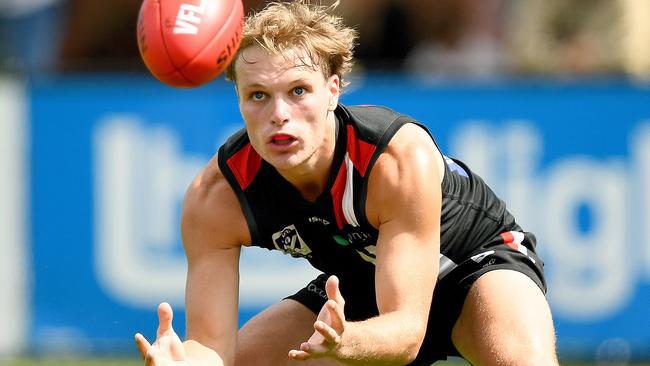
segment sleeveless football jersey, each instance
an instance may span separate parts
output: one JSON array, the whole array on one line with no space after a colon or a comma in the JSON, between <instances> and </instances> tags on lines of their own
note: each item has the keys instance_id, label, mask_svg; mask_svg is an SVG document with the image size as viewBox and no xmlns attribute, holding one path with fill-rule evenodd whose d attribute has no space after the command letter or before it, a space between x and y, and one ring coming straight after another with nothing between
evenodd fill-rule
<instances>
[{"instance_id":1,"label":"sleeveless football jersey","mask_svg":"<svg viewBox=\"0 0 650 366\"><path fill-rule=\"evenodd\" d=\"M336 146L331 170L326 188L313 203L304 199L296 188L287 181L269 164L258 155L251 145L245 129L237 132L219 149L218 158L219 167L237 195L249 227L253 245L272 250L278 250L295 257L304 257L316 268L328 274L334 274L343 279L373 280L378 231L369 223L365 213L368 178L375 162L400 127L407 123L414 123L429 131L412 118L381 106L339 106L335 111L337 126ZM445 173L442 183L441 246L439 278L443 277L480 245L504 233L513 232L517 235L522 231L504 204L479 177L460 161L445 157ZM529 241L534 247L534 236L528 233Z\"/></svg>"}]
</instances>

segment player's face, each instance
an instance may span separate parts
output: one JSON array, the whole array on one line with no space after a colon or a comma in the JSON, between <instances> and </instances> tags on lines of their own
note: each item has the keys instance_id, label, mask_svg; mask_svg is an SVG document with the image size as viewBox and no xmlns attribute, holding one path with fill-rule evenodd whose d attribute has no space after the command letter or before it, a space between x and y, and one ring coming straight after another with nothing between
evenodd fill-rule
<instances>
[{"instance_id":1,"label":"player's face","mask_svg":"<svg viewBox=\"0 0 650 366\"><path fill-rule=\"evenodd\" d=\"M335 125L333 112L337 104L339 93L339 78L335 75L326 80L321 69L303 65L299 58L300 53L292 52L289 57L269 54L258 46L251 46L243 51L235 64L237 88L240 109L252 145L262 158L281 171L302 171L330 164L318 164L332 157L335 143Z\"/></svg>"}]
</instances>

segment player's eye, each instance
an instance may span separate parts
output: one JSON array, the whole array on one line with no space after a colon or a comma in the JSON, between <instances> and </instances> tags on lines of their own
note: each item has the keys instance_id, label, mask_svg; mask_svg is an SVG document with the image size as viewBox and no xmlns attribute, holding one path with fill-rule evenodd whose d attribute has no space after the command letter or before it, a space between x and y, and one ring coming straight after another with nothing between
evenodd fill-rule
<instances>
[{"instance_id":1,"label":"player's eye","mask_svg":"<svg viewBox=\"0 0 650 366\"><path fill-rule=\"evenodd\" d=\"M305 88L301 87L297 87L293 89L293 91L294 95L299 96L301 96L305 94L306 92Z\"/></svg>"},{"instance_id":2,"label":"player's eye","mask_svg":"<svg viewBox=\"0 0 650 366\"><path fill-rule=\"evenodd\" d=\"M261 100L265 97L265 93L258 91L250 93L250 96L252 100Z\"/></svg>"}]
</instances>

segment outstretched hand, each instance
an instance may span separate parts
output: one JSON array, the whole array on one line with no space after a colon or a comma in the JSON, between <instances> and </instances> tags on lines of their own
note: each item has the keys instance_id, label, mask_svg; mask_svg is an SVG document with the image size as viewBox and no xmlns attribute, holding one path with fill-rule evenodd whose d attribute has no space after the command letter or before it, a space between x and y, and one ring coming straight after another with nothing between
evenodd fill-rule
<instances>
[{"instance_id":1,"label":"outstretched hand","mask_svg":"<svg viewBox=\"0 0 650 366\"><path fill-rule=\"evenodd\" d=\"M187 357L183 343L174 331L172 327L173 312L171 306L167 303L162 302L158 308L159 325L157 331L157 340L151 345L142 334L138 333L135 336L136 345L147 366L188 366Z\"/></svg>"},{"instance_id":2,"label":"outstretched hand","mask_svg":"<svg viewBox=\"0 0 650 366\"><path fill-rule=\"evenodd\" d=\"M329 356L335 356L338 349L341 343L342 336L346 327L346 322L344 312L344 308L345 302L339 289L339 279L335 276L330 276L327 281L325 287L328 300L322 308L314 325L315 331L308 341L301 344L299 350L290 350L288 355L291 359L298 360L305 360Z\"/></svg>"}]
</instances>

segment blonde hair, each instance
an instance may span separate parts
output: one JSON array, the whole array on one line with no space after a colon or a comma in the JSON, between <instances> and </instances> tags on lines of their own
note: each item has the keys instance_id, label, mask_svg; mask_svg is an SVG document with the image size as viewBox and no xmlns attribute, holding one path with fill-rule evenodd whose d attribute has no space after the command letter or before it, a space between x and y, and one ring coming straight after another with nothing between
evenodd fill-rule
<instances>
[{"instance_id":1,"label":"blonde hair","mask_svg":"<svg viewBox=\"0 0 650 366\"><path fill-rule=\"evenodd\" d=\"M245 22L240 46L235 57L227 69L226 78L236 82L235 63L238 59L247 62L242 56L242 50L254 45L259 46L271 54L283 54L288 58L287 51L295 49L305 52L307 57L303 59L304 65L320 69L326 78L336 74L341 80L341 86L348 84L342 79L351 69L353 61L353 50L357 34L355 30L344 25L342 17L329 14L340 2L336 1L329 7L309 4L309 0L296 0L288 3L274 2L267 5L263 10L248 17Z\"/></svg>"}]
</instances>

